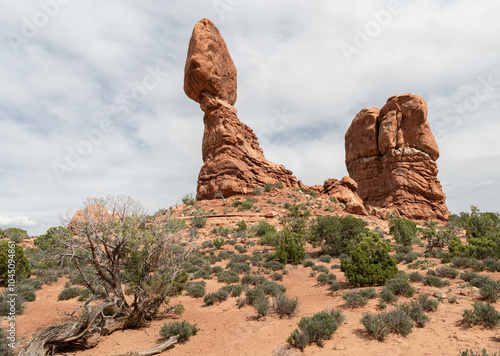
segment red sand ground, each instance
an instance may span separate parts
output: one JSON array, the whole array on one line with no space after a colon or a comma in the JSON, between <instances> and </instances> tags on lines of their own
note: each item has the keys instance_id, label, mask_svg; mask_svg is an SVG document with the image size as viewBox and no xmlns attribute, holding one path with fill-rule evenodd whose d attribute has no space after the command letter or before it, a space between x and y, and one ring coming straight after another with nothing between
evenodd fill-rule
<instances>
[{"instance_id":1,"label":"red sand ground","mask_svg":"<svg viewBox=\"0 0 500 356\"><path fill-rule=\"evenodd\" d=\"M183 303L186 312L178 319L198 324L200 331L185 344L175 346L160 355L270 355L280 345L286 344L286 340L302 316L308 316L327 308L343 309L346 319L330 340L326 340L323 348L313 345L307 346L303 355L459 355L459 351L469 348L478 351L485 348L491 353L498 352L500 345L498 332L480 327L465 328L459 324L464 309L471 309L474 302L480 300L477 294L466 296L460 294L465 283L460 279L450 280L450 287L440 288L425 286L421 283L411 283L418 290L413 298L399 297L399 302L416 299L420 293L445 294L444 302L439 304L437 312L427 313L431 319L424 328L415 328L406 338L392 334L381 343L369 336L360 322L363 312L377 312L378 299L371 300L365 307L347 310L341 297L345 290L338 291L332 295L325 286L318 286L315 277L310 276L311 268L287 266L289 273L281 283L287 288L287 296L299 298L301 307L297 315L290 319L280 319L274 315L258 319L252 306L246 306L238 310L234 296L215 306L203 306L203 298L196 299L185 295L172 298L171 304ZM56 284L45 285L37 293L37 300L27 304L24 314L17 317L17 330L20 347L25 345L37 332L50 325L68 320L63 313L70 313L80 304L75 299L67 301L57 301L57 297L67 279L60 279ZM65 353L73 356L96 355L104 356L151 348L161 342L158 332L164 323L176 319L168 317L162 320L154 320L149 327L135 330L119 331L107 336L95 349ZM283 215L282 208L264 203L269 198L279 201L289 200L284 192L269 196L259 196L258 206L263 206L260 213L245 212L240 214L235 207L231 217L223 216L222 201L196 203L207 211L211 208L220 212L208 218L207 226L200 230L200 242L215 236L208 233L217 223L233 228L236 222L244 218L247 223L254 223L266 218L277 223L278 215ZM387 222L373 217L362 217L370 222L370 228L377 226L387 231ZM215 291L224 285L214 280L207 280L207 293ZM313 210L313 215L324 213L327 200L323 199L323 208ZM339 281L346 281L339 269L333 269ZM294 191L299 198L299 202L313 199ZM458 301L455 305L448 302L448 297L457 296ZM494 279L498 280L500 273L485 273ZM175 209L177 217L185 206L181 205ZM333 259L326 267L340 263L338 259ZM246 253L266 247L257 245ZM406 266L403 262L397 268L405 270ZM233 249L227 244L224 249ZM498 309L498 302L493 305Z\"/></svg>"}]
</instances>

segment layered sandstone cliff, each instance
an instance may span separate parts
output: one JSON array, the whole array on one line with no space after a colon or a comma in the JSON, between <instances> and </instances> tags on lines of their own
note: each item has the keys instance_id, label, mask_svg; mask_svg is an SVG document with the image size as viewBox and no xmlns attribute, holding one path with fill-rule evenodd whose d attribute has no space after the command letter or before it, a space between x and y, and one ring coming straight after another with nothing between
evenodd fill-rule
<instances>
[{"instance_id":1,"label":"layered sandstone cliff","mask_svg":"<svg viewBox=\"0 0 500 356\"><path fill-rule=\"evenodd\" d=\"M237 72L224 40L216 26L208 19L203 19L195 25L190 41L185 68L184 85L184 90L188 97L199 103L201 108L204 112L204 132L202 148L203 164L198 178L197 199L213 199L219 192L225 197L237 194L251 194L255 186L261 186L267 183L281 182L285 187L298 187L303 186L291 171L266 159L253 131L238 119L234 105L237 97Z\"/></svg>"},{"instance_id":2,"label":"layered sandstone cliff","mask_svg":"<svg viewBox=\"0 0 500 356\"><path fill-rule=\"evenodd\" d=\"M381 109L373 108L365 108L358 113L352 122L345 136L346 162L348 173L358 184L357 192L366 205L383 208L397 209L401 215L411 219L436 219L445 220L449 215L441 185L437 177L438 171L436 161L439 156L438 147L427 120L427 104L421 97L410 93L391 97Z\"/></svg>"}]
</instances>

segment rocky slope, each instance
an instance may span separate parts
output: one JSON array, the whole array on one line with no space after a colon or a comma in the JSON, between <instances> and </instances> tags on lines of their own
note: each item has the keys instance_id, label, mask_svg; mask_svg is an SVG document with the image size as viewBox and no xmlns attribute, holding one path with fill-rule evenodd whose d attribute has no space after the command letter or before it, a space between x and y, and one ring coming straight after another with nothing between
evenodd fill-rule
<instances>
[{"instance_id":1,"label":"rocky slope","mask_svg":"<svg viewBox=\"0 0 500 356\"><path fill-rule=\"evenodd\" d=\"M445 220L449 215L441 185L437 177L438 171L436 161L439 156L438 147L427 120L427 103L419 96L412 94L392 96L382 108L365 108L358 113L352 122L345 136L346 164L349 174L358 184L357 192L365 204L388 209L397 209L401 215L411 219L436 219Z\"/></svg>"},{"instance_id":2,"label":"rocky slope","mask_svg":"<svg viewBox=\"0 0 500 356\"><path fill-rule=\"evenodd\" d=\"M255 186L261 186L267 183L281 182L285 187L303 187L302 183L285 167L271 162L266 159L253 131L238 119L234 105L237 97L237 72L224 40L216 26L208 19L203 19L195 25L189 45L185 68L184 87L185 92L190 98L199 103L201 108L205 112L204 121L205 127L202 147L203 165L199 174L197 190L197 199L212 199L219 194L228 197L237 194L247 194L252 192Z\"/></svg>"}]
</instances>

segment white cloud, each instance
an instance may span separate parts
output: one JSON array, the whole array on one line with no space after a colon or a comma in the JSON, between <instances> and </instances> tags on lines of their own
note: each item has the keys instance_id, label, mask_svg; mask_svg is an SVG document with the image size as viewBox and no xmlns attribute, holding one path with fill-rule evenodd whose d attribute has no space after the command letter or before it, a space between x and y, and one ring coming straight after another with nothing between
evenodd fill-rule
<instances>
[{"instance_id":1,"label":"white cloud","mask_svg":"<svg viewBox=\"0 0 500 356\"><path fill-rule=\"evenodd\" d=\"M33 226L37 224L34 220L30 219L29 217L21 216L8 217L0 216L0 226L7 227L18 227L20 228L25 227L29 227Z\"/></svg>"}]
</instances>

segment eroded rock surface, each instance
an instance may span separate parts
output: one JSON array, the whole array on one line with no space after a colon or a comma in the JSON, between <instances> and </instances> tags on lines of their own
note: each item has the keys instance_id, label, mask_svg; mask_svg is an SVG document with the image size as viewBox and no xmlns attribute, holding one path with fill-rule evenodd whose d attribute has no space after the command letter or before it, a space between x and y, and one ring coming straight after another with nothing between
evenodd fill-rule
<instances>
[{"instance_id":1,"label":"eroded rock surface","mask_svg":"<svg viewBox=\"0 0 500 356\"><path fill-rule=\"evenodd\" d=\"M303 187L302 183L288 170L284 166L275 164L266 159L253 131L238 119L234 105L236 101L237 81L237 72L226 45L218 29L209 19L203 19L195 25L189 45L185 68L184 91L192 99L199 103L201 108L205 112L204 119L205 128L202 147L203 165L199 173L197 191L197 199L213 199L219 192L225 197L237 194L250 194L256 185L262 186L267 183L281 182L285 187Z\"/></svg>"},{"instance_id":2,"label":"eroded rock surface","mask_svg":"<svg viewBox=\"0 0 500 356\"><path fill-rule=\"evenodd\" d=\"M438 147L427 120L427 106L422 98L413 94L405 94L391 97L381 109L373 108L365 108L356 115L345 136L346 162L348 173L358 184L357 193L366 205L383 208L397 209L401 215L411 219L436 219L445 220L449 215L441 185L437 177L438 171L436 161L439 156Z\"/></svg>"}]
</instances>

